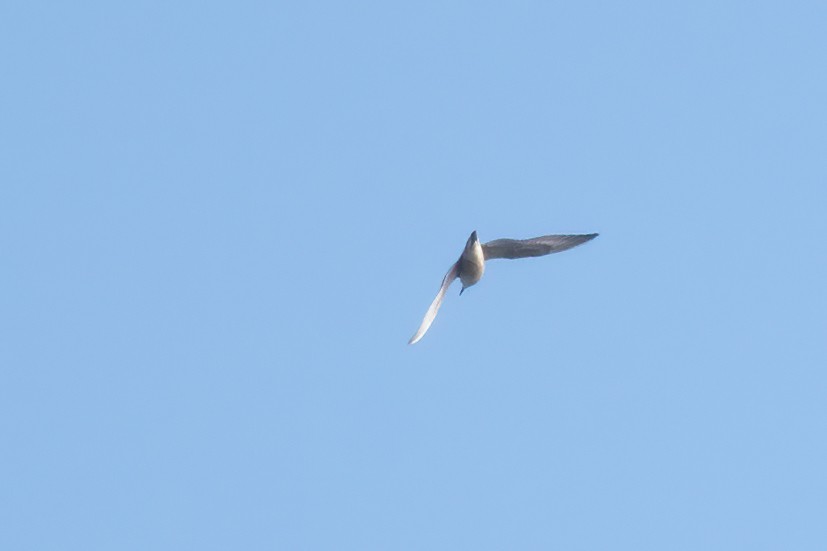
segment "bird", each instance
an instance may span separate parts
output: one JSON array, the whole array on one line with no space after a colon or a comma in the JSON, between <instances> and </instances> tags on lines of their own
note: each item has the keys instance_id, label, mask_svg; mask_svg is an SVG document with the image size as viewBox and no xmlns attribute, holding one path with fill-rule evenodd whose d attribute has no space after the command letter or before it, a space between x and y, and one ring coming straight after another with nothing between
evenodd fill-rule
<instances>
[{"instance_id":1,"label":"bird","mask_svg":"<svg viewBox=\"0 0 827 551\"><path fill-rule=\"evenodd\" d=\"M549 235L522 240L506 238L493 240L483 244L478 239L477 232L473 231L467 241L460 257L450 268L443 279L439 291L427 311L419 327L407 344L415 344L422 338L432 324L447 291L454 280L460 278L462 285L460 296L466 288L476 284L483 277L486 261L499 258L514 259L542 256L567 250L598 237L598 233L572 235Z\"/></svg>"}]
</instances>

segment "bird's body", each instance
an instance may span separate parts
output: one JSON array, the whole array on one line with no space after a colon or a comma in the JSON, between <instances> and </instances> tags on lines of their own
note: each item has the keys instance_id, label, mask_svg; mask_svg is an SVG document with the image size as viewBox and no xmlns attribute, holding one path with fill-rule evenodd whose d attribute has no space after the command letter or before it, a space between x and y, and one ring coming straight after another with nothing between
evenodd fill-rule
<instances>
[{"instance_id":1,"label":"bird's body","mask_svg":"<svg viewBox=\"0 0 827 551\"><path fill-rule=\"evenodd\" d=\"M510 239L500 239L481 244L478 239L476 230L470 236L460 257L444 277L439 292L429 308L419 328L408 343L413 344L420 340L432 323L448 288L455 278L459 278L463 284L460 294L467 288L477 283L484 274L486 260L501 258L511 259L541 256L569 249L597 237L598 234L568 235L551 235L522 240Z\"/></svg>"},{"instance_id":2,"label":"bird's body","mask_svg":"<svg viewBox=\"0 0 827 551\"><path fill-rule=\"evenodd\" d=\"M459 260L459 276L463 286L463 290L475 284L482 278L485 268L485 259L483 249L474 231L467 242L464 250Z\"/></svg>"}]
</instances>

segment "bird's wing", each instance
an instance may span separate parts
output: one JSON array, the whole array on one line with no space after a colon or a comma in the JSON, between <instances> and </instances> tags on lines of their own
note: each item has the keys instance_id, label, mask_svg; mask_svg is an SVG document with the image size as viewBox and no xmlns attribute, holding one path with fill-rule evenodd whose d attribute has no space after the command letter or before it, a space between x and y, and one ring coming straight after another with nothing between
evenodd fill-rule
<instances>
[{"instance_id":1,"label":"bird's wing","mask_svg":"<svg viewBox=\"0 0 827 551\"><path fill-rule=\"evenodd\" d=\"M522 240L508 239L499 239L482 244L485 260L500 258L512 259L541 256L566 250L588 241L598 236L598 233L578 235L551 235Z\"/></svg>"},{"instance_id":2,"label":"bird's wing","mask_svg":"<svg viewBox=\"0 0 827 551\"><path fill-rule=\"evenodd\" d=\"M460 263L457 261L449 270L444 277L439 291L431 304L424 317L419 328L411 338L408 344L413 344L419 341L427 331L432 323L437 313L445 294L453 281L458 277Z\"/></svg>"}]
</instances>

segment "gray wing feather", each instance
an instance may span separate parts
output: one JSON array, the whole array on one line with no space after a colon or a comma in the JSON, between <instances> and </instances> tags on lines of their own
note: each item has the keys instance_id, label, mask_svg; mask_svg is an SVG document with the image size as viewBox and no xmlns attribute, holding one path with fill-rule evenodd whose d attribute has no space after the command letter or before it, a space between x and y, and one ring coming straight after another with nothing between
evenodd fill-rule
<instances>
[{"instance_id":1,"label":"gray wing feather","mask_svg":"<svg viewBox=\"0 0 827 551\"><path fill-rule=\"evenodd\" d=\"M453 281L457 278L459 271L459 261L457 261L449 270L444 277L439 291L425 315L418 330L411 338L408 344L413 344L419 341L427 331L431 325L440 307L445 294Z\"/></svg>"},{"instance_id":2,"label":"gray wing feather","mask_svg":"<svg viewBox=\"0 0 827 551\"><path fill-rule=\"evenodd\" d=\"M597 232L592 234L572 235L551 235L522 240L510 239L498 239L482 245L484 256L486 260L490 259L503 258L511 259L541 256L566 250L586 242L598 236Z\"/></svg>"}]
</instances>

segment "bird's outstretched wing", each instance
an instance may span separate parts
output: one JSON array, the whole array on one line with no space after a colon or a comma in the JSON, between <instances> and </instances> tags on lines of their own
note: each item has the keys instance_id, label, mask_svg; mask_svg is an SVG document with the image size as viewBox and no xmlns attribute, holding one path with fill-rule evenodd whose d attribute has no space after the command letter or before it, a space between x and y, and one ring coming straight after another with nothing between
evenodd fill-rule
<instances>
[{"instance_id":1,"label":"bird's outstretched wing","mask_svg":"<svg viewBox=\"0 0 827 551\"><path fill-rule=\"evenodd\" d=\"M427 331L432 323L437 313L445 294L453 281L458 277L460 264L458 260L449 270L444 277L440 289L425 315L418 330L410 339L408 344L413 344L419 341Z\"/></svg>"},{"instance_id":2,"label":"bird's outstretched wing","mask_svg":"<svg viewBox=\"0 0 827 551\"><path fill-rule=\"evenodd\" d=\"M500 258L512 259L541 256L566 250L588 241L598 236L598 233L578 235L551 235L522 240L508 239L499 239L482 244L485 260Z\"/></svg>"}]
</instances>

